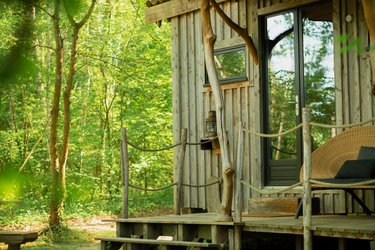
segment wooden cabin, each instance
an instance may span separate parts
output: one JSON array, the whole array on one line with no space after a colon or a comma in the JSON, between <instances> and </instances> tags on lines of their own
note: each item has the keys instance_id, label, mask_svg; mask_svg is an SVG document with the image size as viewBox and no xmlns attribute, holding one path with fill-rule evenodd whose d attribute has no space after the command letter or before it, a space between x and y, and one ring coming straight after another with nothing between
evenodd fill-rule
<instances>
[{"instance_id":1,"label":"wooden cabin","mask_svg":"<svg viewBox=\"0 0 375 250\"><path fill-rule=\"evenodd\" d=\"M305 120L303 142L301 128L286 135L263 139L254 133L245 133L244 139L238 131L250 131L277 135L302 123L302 111L306 106L311 112L313 121L320 124L354 124L370 120L373 124L375 113L375 98L371 95L370 38L360 0L242 0L232 1L218 0L220 7L234 22L247 29L255 45L260 63L256 64L243 40L235 31L228 27L215 11L211 9L211 20L216 38L214 46L214 58L223 96L226 128L231 158L237 168L236 185L241 186L238 174L242 174L242 180L253 188L234 189L235 198L245 202L233 205L235 221L221 221L216 219L223 186L216 181L222 178L223 166L220 149L214 139L214 120L215 100L206 67L199 0L181 0L159 1L149 0L145 16L148 23L171 22L174 143L180 143L187 128L187 142L210 142L202 145L188 145L185 150L180 150L184 145L175 150L174 167L177 186L175 194L176 203L190 214L152 217L148 218L126 218L116 219L116 238L100 238L103 249L154 249L199 249L291 249L301 250L322 249L375 249L375 216L346 216L351 213L368 213L341 189L321 189L313 192L314 197L310 203L309 173L304 176L304 188L297 186L283 193L267 194L263 191L277 191L299 182L303 157L310 155L310 147L314 150L333 137L340 138L348 132L341 129L313 128L311 134L308 128L310 123ZM372 188L355 190L357 195L372 212L375 208L374 185ZM297 209L298 201L304 191L304 218L294 219L291 215ZM369 145L375 146L375 126L370 126L372 131ZM322 214L311 219L311 212L314 208L314 200L318 200L316 212ZM305 160L305 165L310 166L311 160ZM192 213L207 210L212 213ZM269 217L289 214L287 217ZM127 188L125 183L124 192L126 198ZM285 213L285 206L290 210Z\"/></svg>"},{"instance_id":2,"label":"wooden cabin","mask_svg":"<svg viewBox=\"0 0 375 250\"><path fill-rule=\"evenodd\" d=\"M312 121L329 124L345 124L356 123L367 120L375 116L375 99L371 94L371 79L369 35L360 0L248 0L226 1L220 0L220 6L229 17L242 27L246 27L254 42L261 62L257 66L248 52L243 39L233 30L227 26L214 10L211 11L211 20L216 37L215 48L216 65L224 97L225 117L232 160L236 158L238 127L240 120L246 129L267 133L278 133L289 129L301 123L303 106L312 109ZM207 139L206 122L210 111L215 109L214 100L206 71L199 4L197 0L172 0L167 2L157 3L146 10L145 16L148 23L170 21L171 25L174 141L179 142L182 128L188 128L188 141L195 142ZM243 180L260 189L276 189L288 186L299 181L302 162L302 148L301 131L284 138L264 139L247 134L245 139ZM219 151L202 147L188 147L186 151L183 176L183 183L194 185L205 185L213 178L220 178L222 174L222 166ZM361 209L341 190L314 191L314 196L320 198L320 213L361 213ZM216 204L212 204L212 199L218 197L211 193L210 188L183 187L183 196L182 207L207 209L215 212ZM342 130L316 129L313 133L313 150ZM357 194L363 198L370 209L375 210L374 191L362 190ZM262 195L245 188L243 192L243 212L248 210L248 200ZM277 196L295 197L299 191L292 191ZM177 149L174 163L177 165Z\"/></svg>"}]
</instances>

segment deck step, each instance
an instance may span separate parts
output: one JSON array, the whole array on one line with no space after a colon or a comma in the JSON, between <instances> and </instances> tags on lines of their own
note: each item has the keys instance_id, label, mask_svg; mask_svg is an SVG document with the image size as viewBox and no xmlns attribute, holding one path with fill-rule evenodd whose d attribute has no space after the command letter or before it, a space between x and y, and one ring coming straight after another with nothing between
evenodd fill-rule
<instances>
[{"instance_id":1,"label":"deck step","mask_svg":"<svg viewBox=\"0 0 375 250\"><path fill-rule=\"evenodd\" d=\"M204 242L184 241L167 240L145 239L134 238L116 237L108 237L106 238L96 238L96 240L100 240L102 244L101 245L101 250L108 250L119 249L122 245L122 244L126 243L134 245L157 245L172 246L191 247L199 249L201 248L220 249L226 248L229 246L226 244L208 243Z\"/></svg>"}]
</instances>

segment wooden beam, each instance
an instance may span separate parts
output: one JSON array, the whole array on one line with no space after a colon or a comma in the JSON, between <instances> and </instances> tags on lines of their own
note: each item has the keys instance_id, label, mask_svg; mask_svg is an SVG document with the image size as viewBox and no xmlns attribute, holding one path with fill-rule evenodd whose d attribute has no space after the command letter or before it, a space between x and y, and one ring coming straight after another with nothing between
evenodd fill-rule
<instances>
[{"instance_id":1,"label":"wooden beam","mask_svg":"<svg viewBox=\"0 0 375 250\"><path fill-rule=\"evenodd\" d=\"M199 9L199 0L172 0L167 2L166 2L150 7L145 10L145 18L147 23L152 23L184 14L195 11ZM218 3L224 2L229 0L217 0Z\"/></svg>"},{"instance_id":2,"label":"wooden beam","mask_svg":"<svg viewBox=\"0 0 375 250\"><path fill-rule=\"evenodd\" d=\"M304 250L312 250L312 240L313 234L310 228L312 225L312 204L311 189L311 185L310 180L312 171L311 168L312 163L311 162L311 131L311 127L310 123L311 119L311 113L309 109L305 108L303 110L303 140L304 162L304 169L303 188L304 192L303 199L303 215L304 237Z\"/></svg>"},{"instance_id":3,"label":"wooden beam","mask_svg":"<svg viewBox=\"0 0 375 250\"><path fill-rule=\"evenodd\" d=\"M252 38L249 34L247 27L242 27L236 23L229 17L226 14L220 7L216 0L210 0L211 5L219 16L222 18L226 25L227 25L233 30L240 36L242 37L246 44L248 50L253 59L253 61L257 66L259 62L259 60L258 53L256 49Z\"/></svg>"},{"instance_id":4,"label":"wooden beam","mask_svg":"<svg viewBox=\"0 0 375 250\"><path fill-rule=\"evenodd\" d=\"M294 1L283 2L278 4L274 4L270 6L258 9L258 16L271 14L278 12L294 8L300 6L312 3L322 1L320 0L292 0Z\"/></svg>"}]
</instances>

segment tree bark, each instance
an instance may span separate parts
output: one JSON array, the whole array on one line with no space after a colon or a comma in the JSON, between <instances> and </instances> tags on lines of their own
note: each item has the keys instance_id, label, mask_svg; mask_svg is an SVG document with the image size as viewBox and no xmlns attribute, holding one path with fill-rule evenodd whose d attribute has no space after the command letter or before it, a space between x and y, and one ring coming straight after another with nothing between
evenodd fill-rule
<instances>
[{"instance_id":1,"label":"tree bark","mask_svg":"<svg viewBox=\"0 0 375 250\"><path fill-rule=\"evenodd\" d=\"M230 157L229 146L228 148L229 143L226 132L225 119L223 100L223 96L216 71L214 59L214 43L216 38L212 30L210 12L209 0L202 0L200 4L200 8L202 19L202 25L204 46L205 50L204 51L208 76L211 86L215 101L215 105L217 120L217 131L221 152L221 157L223 164L223 194L222 201L219 212L219 221L232 221L231 210L233 195L233 179L234 171Z\"/></svg>"},{"instance_id":2,"label":"tree bark","mask_svg":"<svg viewBox=\"0 0 375 250\"><path fill-rule=\"evenodd\" d=\"M375 97L375 13L375 2L372 0L362 0L362 2L364 13L368 28L370 36L370 52L369 50L370 55L372 74L372 85L373 83L372 91L372 95L374 95Z\"/></svg>"},{"instance_id":3,"label":"tree bark","mask_svg":"<svg viewBox=\"0 0 375 250\"><path fill-rule=\"evenodd\" d=\"M54 93L53 97L52 106L50 128L50 158L51 160L50 165L51 177L52 181L51 186L51 192L49 208L50 208L49 215L49 226L60 225L60 217L59 212L62 204L64 193L63 187L60 182L60 176L59 169L60 169L58 149L58 122L60 106L59 107L60 100L62 81L63 56L64 50L63 45L63 41L61 37L60 22L60 18L61 0L54 0L54 11L53 18L55 47L55 74Z\"/></svg>"}]
</instances>

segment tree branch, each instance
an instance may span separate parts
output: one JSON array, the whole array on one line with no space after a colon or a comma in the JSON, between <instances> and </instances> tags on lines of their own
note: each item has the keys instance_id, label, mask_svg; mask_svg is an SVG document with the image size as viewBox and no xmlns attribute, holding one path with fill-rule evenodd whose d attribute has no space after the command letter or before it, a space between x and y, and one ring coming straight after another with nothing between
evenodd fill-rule
<instances>
[{"instance_id":1,"label":"tree branch","mask_svg":"<svg viewBox=\"0 0 375 250\"><path fill-rule=\"evenodd\" d=\"M46 45L42 45L36 44L34 46L35 49L37 47L50 49L56 52L56 49L52 47Z\"/></svg>"},{"instance_id":2,"label":"tree branch","mask_svg":"<svg viewBox=\"0 0 375 250\"><path fill-rule=\"evenodd\" d=\"M233 177L234 171L230 156L228 138L226 132L224 103L222 91L220 87L219 81L215 67L214 56L214 44L216 37L213 32L212 29L209 4L209 0L201 0L200 8L202 20L202 24L204 48L204 52L208 77L211 85L215 103L217 126L217 131L221 152L221 157L223 164L223 172L222 170L224 184L222 201L219 212L219 221L232 221L231 210L233 195Z\"/></svg>"},{"instance_id":3,"label":"tree branch","mask_svg":"<svg viewBox=\"0 0 375 250\"><path fill-rule=\"evenodd\" d=\"M76 22L74 19L74 18L69 12L69 11L66 11L68 19L72 26L78 29L79 30L81 29L83 25L87 22L93 11L96 3L96 0L91 0L91 3L89 9L85 15L80 22ZM65 0L63 1L64 5L64 8L67 10L67 4Z\"/></svg>"},{"instance_id":4,"label":"tree branch","mask_svg":"<svg viewBox=\"0 0 375 250\"><path fill-rule=\"evenodd\" d=\"M50 13L44 8L36 4L32 5L46 13L47 15L53 19L54 17L54 15Z\"/></svg>"},{"instance_id":5,"label":"tree branch","mask_svg":"<svg viewBox=\"0 0 375 250\"><path fill-rule=\"evenodd\" d=\"M269 40L269 44L268 53L270 54L273 49L277 44L278 43L287 36L293 32L294 28L293 25L292 27L286 30L280 34L275 38L273 40Z\"/></svg>"},{"instance_id":6,"label":"tree branch","mask_svg":"<svg viewBox=\"0 0 375 250\"><path fill-rule=\"evenodd\" d=\"M215 10L227 25L232 29L238 33L244 40L250 53L253 58L255 64L258 65L259 63L259 59L258 54L251 36L249 36L247 28L243 28L231 20L224 12L216 2L215 0L209 0L211 4Z\"/></svg>"}]
</instances>

